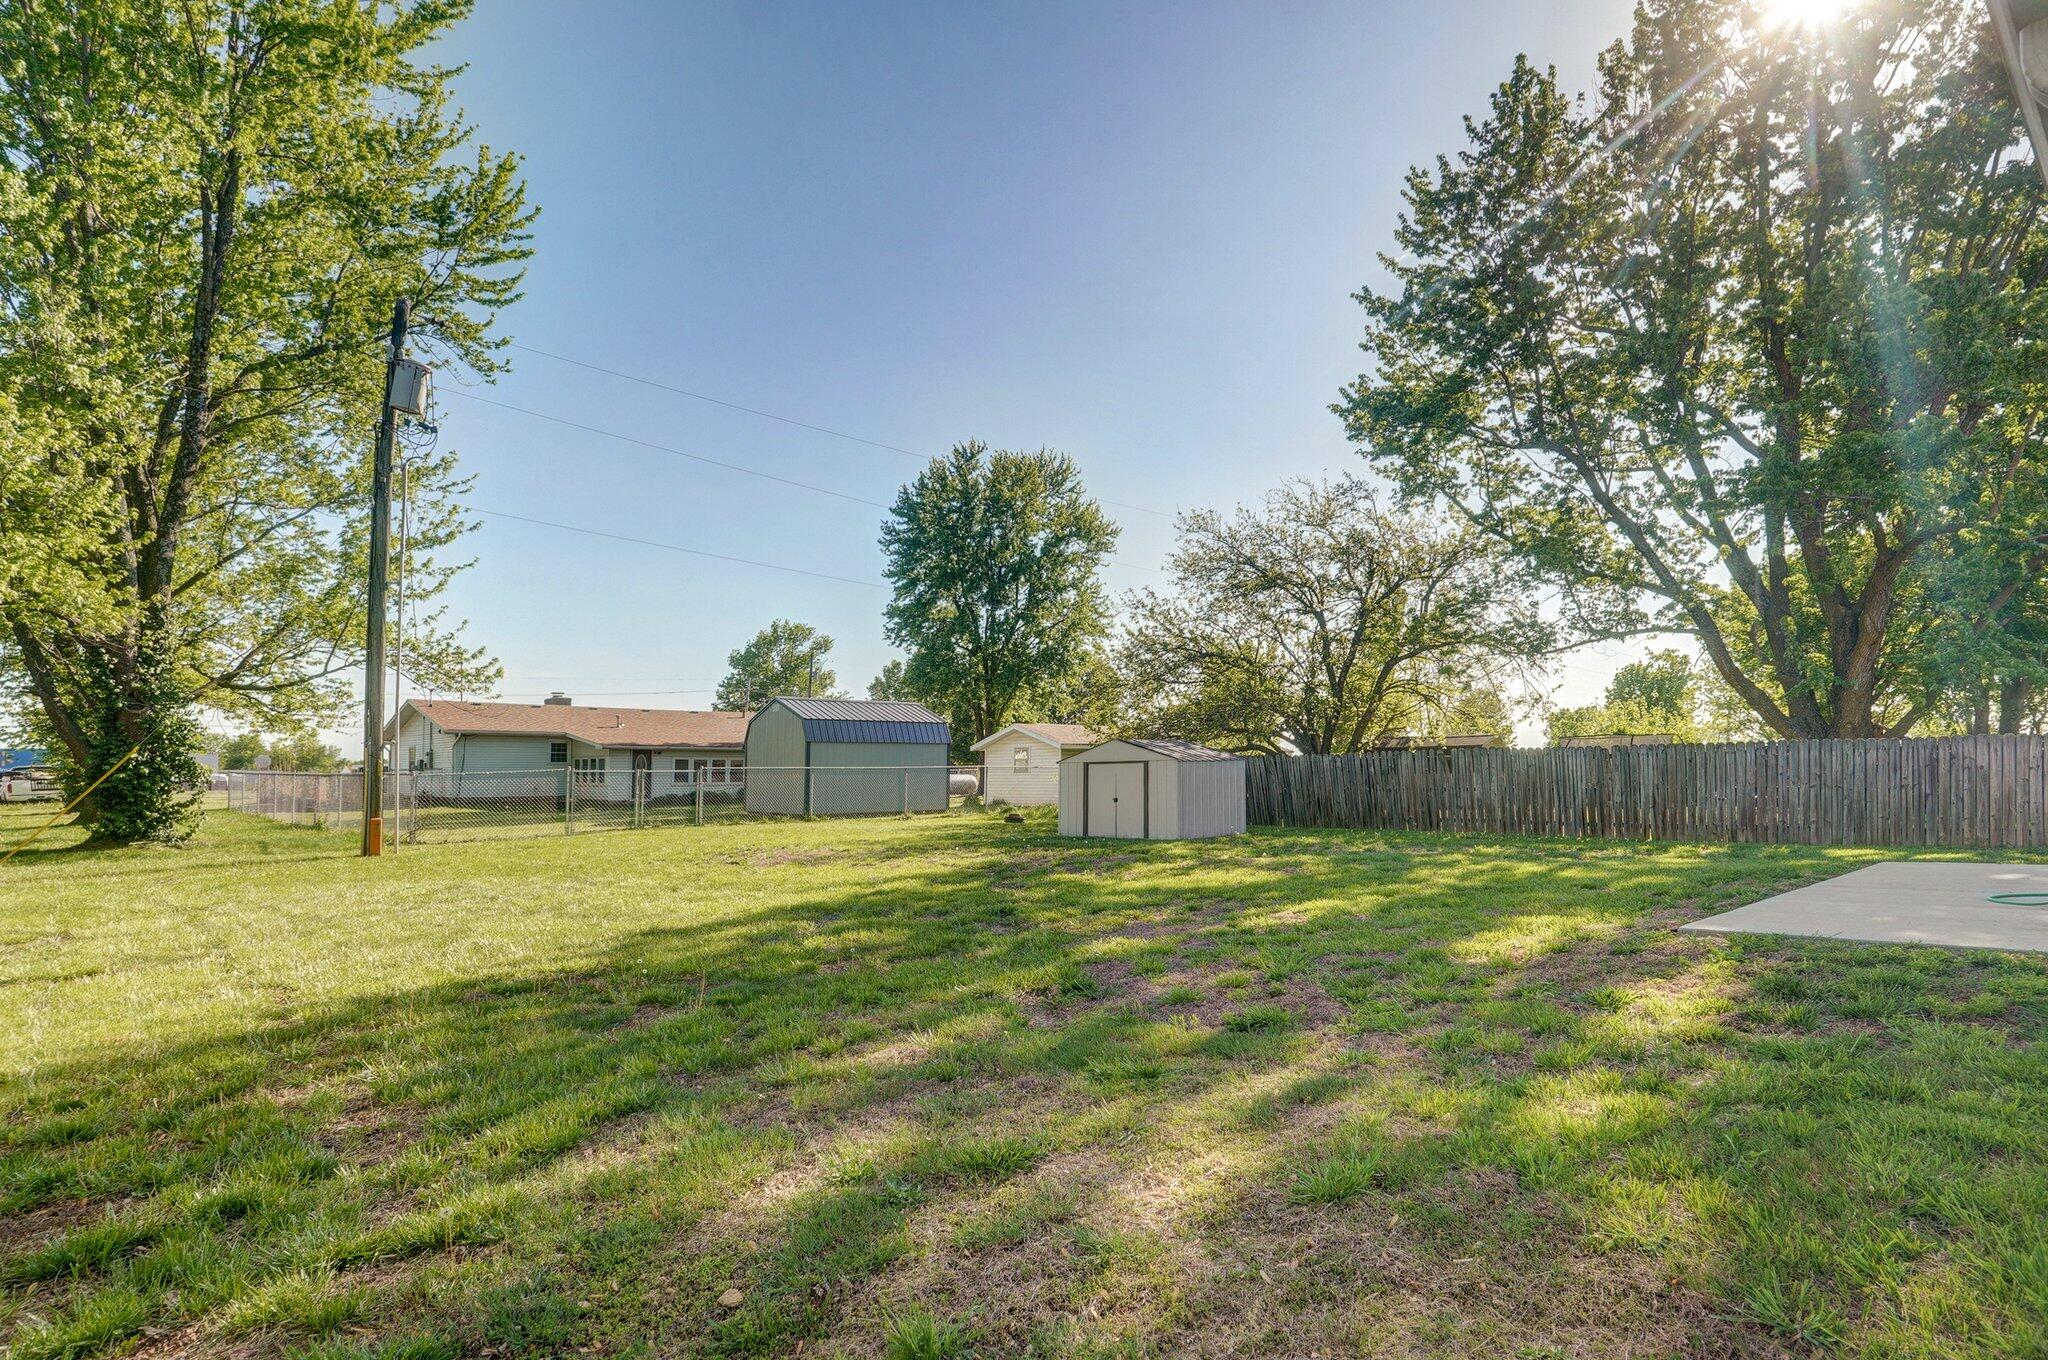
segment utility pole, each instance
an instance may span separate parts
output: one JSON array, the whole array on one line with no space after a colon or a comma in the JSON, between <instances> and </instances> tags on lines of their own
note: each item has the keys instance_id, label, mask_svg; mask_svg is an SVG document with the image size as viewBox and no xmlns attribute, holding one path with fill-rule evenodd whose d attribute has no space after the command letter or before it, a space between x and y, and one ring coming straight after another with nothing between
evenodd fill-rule
<instances>
[{"instance_id":1,"label":"utility pole","mask_svg":"<svg viewBox=\"0 0 2048 1360\"><path fill-rule=\"evenodd\" d=\"M394 401L409 323L409 300L401 296L394 305L388 358L374 455L365 670L362 855L370 858L382 855L383 697L391 486L397 410Z\"/></svg>"}]
</instances>

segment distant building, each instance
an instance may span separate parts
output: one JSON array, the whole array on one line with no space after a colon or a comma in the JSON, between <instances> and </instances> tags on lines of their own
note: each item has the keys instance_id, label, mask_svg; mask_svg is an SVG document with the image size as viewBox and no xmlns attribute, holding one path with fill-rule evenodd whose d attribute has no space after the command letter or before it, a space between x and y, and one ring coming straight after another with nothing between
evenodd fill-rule
<instances>
[{"instance_id":1,"label":"distant building","mask_svg":"<svg viewBox=\"0 0 2048 1360\"><path fill-rule=\"evenodd\" d=\"M1396 734L1375 740L1371 749L1382 750L1490 748L1510 745L1507 735L1493 733L1472 733L1468 734L1453 734L1436 737L1422 737L1409 734Z\"/></svg>"},{"instance_id":2,"label":"distant building","mask_svg":"<svg viewBox=\"0 0 2048 1360\"><path fill-rule=\"evenodd\" d=\"M586 707L559 693L538 705L422 698L405 700L395 721L394 763L397 769L441 774L432 786L450 796L512 796L512 774L535 775L533 793L553 791L564 777L573 777L579 799L618 801L634 797L657 799L690 795L698 785L736 787L744 782L746 712Z\"/></svg>"},{"instance_id":3,"label":"distant building","mask_svg":"<svg viewBox=\"0 0 2048 1360\"><path fill-rule=\"evenodd\" d=\"M1640 746L1668 746L1675 743L1676 737L1670 733L1650 734L1595 734L1561 737L1552 744L1561 748L1610 748Z\"/></svg>"},{"instance_id":4,"label":"distant building","mask_svg":"<svg viewBox=\"0 0 2048 1360\"><path fill-rule=\"evenodd\" d=\"M1013 723L978 741L970 748L983 756L982 788L986 801L1020 806L1057 804L1059 793L1059 761L1101 743L1102 737L1081 724Z\"/></svg>"}]
</instances>

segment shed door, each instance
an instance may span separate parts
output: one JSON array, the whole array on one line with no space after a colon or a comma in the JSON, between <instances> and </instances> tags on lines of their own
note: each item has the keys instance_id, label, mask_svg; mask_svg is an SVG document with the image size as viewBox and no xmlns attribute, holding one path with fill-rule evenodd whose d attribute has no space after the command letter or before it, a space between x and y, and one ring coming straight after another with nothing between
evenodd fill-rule
<instances>
[{"instance_id":1,"label":"shed door","mask_svg":"<svg viewBox=\"0 0 2048 1360\"><path fill-rule=\"evenodd\" d=\"M1087 816L1086 835L1115 838L1141 838L1145 835L1144 764L1137 762L1101 762L1085 765Z\"/></svg>"}]
</instances>

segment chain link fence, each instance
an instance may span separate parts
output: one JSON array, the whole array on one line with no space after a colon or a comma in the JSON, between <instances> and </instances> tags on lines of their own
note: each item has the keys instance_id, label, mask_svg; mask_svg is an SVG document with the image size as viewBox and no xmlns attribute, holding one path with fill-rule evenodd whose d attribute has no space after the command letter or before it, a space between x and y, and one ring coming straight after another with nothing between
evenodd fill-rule
<instances>
[{"instance_id":1,"label":"chain link fence","mask_svg":"<svg viewBox=\"0 0 2048 1360\"><path fill-rule=\"evenodd\" d=\"M226 773L226 808L312 829L327 829L351 825L359 821L363 807L364 779L360 773L313 773L270 771L231 771ZM382 810L388 826L392 823L408 797L411 774L388 773L383 780Z\"/></svg>"},{"instance_id":2,"label":"chain link fence","mask_svg":"<svg viewBox=\"0 0 2048 1360\"><path fill-rule=\"evenodd\" d=\"M981 805L981 766L750 767L700 775L662 768L586 765L515 771L413 771L387 776L385 794L386 835L410 843L697 825L755 817L921 814ZM314 829L347 826L361 815L362 776L239 770L228 774L227 808Z\"/></svg>"}]
</instances>

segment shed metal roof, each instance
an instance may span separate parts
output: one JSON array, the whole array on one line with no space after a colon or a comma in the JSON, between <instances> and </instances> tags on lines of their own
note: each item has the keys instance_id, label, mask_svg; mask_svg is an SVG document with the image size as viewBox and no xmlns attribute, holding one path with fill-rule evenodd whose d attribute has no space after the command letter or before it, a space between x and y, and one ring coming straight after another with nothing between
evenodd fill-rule
<instances>
[{"instance_id":1,"label":"shed metal roof","mask_svg":"<svg viewBox=\"0 0 2048 1360\"><path fill-rule=\"evenodd\" d=\"M948 724L923 705L911 702L784 697L771 701L790 709L802 722L806 741L946 745L951 741Z\"/></svg>"},{"instance_id":2,"label":"shed metal roof","mask_svg":"<svg viewBox=\"0 0 2048 1360\"><path fill-rule=\"evenodd\" d=\"M1240 757L1191 742L1173 739L1125 739L1126 744L1141 748L1177 761L1221 761L1236 760Z\"/></svg>"}]
</instances>

